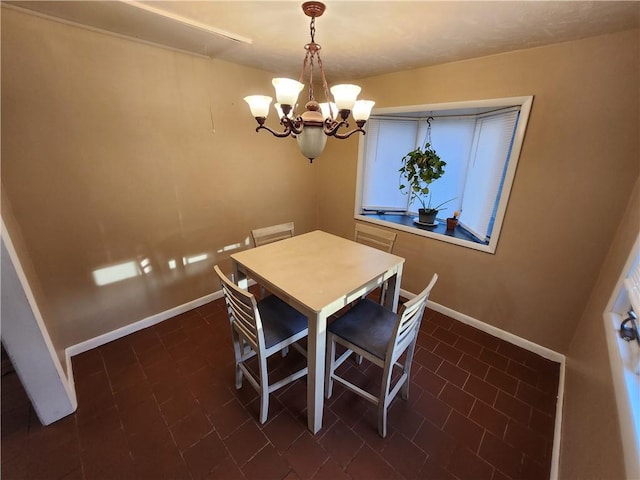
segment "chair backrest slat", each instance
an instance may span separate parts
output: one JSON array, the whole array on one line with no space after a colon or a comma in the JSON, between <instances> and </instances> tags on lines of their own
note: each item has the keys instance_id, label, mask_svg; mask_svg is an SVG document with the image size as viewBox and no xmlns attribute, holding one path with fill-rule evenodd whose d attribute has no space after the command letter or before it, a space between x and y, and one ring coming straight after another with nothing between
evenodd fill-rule
<instances>
[{"instance_id":1,"label":"chair backrest slat","mask_svg":"<svg viewBox=\"0 0 640 480\"><path fill-rule=\"evenodd\" d=\"M406 346L414 340L420 325L425 307L430 293L438 278L438 274L434 274L430 282L426 288L412 299L405 303L398 314L399 318L393 338L390 343L387 355L391 355L391 361L395 362L396 358L400 356L404 350Z\"/></svg>"},{"instance_id":2,"label":"chair backrest slat","mask_svg":"<svg viewBox=\"0 0 640 480\"><path fill-rule=\"evenodd\" d=\"M355 241L358 243L364 244L384 251L391 254L397 237L397 233L382 229L356 223L355 230Z\"/></svg>"},{"instance_id":3,"label":"chair backrest slat","mask_svg":"<svg viewBox=\"0 0 640 480\"><path fill-rule=\"evenodd\" d=\"M230 318L236 327L243 335L250 344L254 347L258 345L258 329L255 320L252 307L242 302L238 302L238 300L232 291L227 290L225 286L223 288Z\"/></svg>"},{"instance_id":4,"label":"chair backrest slat","mask_svg":"<svg viewBox=\"0 0 640 480\"><path fill-rule=\"evenodd\" d=\"M294 235L294 223L292 222L282 224L251 230L251 235L256 247L295 236Z\"/></svg>"},{"instance_id":5,"label":"chair backrest slat","mask_svg":"<svg viewBox=\"0 0 640 480\"><path fill-rule=\"evenodd\" d=\"M227 278L216 264L214 270L218 276L221 282L228 313L232 328L236 329L254 349L264 348L264 336L262 330L262 324L254 295L241 289Z\"/></svg>"}]
</instances>

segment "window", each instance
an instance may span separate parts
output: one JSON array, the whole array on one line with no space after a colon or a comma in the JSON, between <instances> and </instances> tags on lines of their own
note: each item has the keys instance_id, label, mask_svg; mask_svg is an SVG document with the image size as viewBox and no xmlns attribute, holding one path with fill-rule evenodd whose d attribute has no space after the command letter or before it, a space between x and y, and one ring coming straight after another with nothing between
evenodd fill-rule
<instances>
[{"instance_id":1,"label":"window","mask_svg":"<svg viewBox=\"0 0 640 480\"><path fill-rule=\"evenodd\" d=\"M627 478L640 478L640 346L636 340L624 341L621 337L620 332L623 321L630 316L630 311L635 311L636 315L640 310L640 235L636 240L620 278L604 313L605 331L618 413L618 418L622 438Z\"/></svg>"},{"instance_id":2,"label":"window","mask_svg":"<svg viewBox=\"0 0 640 480\"><path fill-rule=\"evenodd\" d=\"M375 109L368 123L368 134L361 138L355 217L359 219L466 246L493 253L496 247L524 135L533 97L521 97L454 103ZM451 199L440 214L438 227L428 227L414 223L419 205L399 189L401 159L406 153L426 143L429 126L432 146L446 163L445 174L430 185L431 204L436 205ZM462 211L459 227L454 231L446 231L443 219L456 210Z\"/></svg>"}]
</instances>

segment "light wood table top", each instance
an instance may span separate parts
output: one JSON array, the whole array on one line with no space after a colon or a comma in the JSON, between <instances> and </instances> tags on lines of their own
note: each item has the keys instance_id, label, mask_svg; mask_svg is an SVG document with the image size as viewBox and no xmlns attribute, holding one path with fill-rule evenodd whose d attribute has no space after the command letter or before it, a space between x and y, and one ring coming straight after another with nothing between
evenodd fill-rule
<instances>
[{"instance_id":1,"label":"light wood table top","mask_svg":"<svg viewBox=\"0 0 640 480\"><path fill-rule=\"evenodd\" d=\"M298 301L314 312L319 312L337 300L346 296L351 297L350 293L359 292L364 284L403 263L403 258L321 231L315 231L259 247L232 254L232 259L243 265L249 271L251 279L257 277Z\"/></svg>"}]
</instances>

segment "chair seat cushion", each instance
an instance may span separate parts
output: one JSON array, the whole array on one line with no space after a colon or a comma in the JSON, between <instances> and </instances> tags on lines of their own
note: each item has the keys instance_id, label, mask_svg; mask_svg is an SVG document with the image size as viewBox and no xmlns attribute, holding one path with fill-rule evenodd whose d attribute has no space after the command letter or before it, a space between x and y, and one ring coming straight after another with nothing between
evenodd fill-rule
<instances>
[{"instance_id":1,"label":"chair seat cushion","mask_svg":"<svg viewBox=\"0 0 640 480\"><path fill-rule=\"evenodd\" d=\"M308 322L305 316L273 294L257 302L258 309L262 320L265 342L265 347L269 348L294 335L295 335L308 328Z\"/></svg>"},{"instance_id":2,"label":"chair seat cushion","mask_svg":"<svg viewBox=\"0 0 640 480\"><path fill-rule=\"evenodd\" d=\"M368 299L363 299L343 315L328 326L329 331L384 361L387 351L397 319L397 315L378 304Z\"/></svg>"}]
</instances>

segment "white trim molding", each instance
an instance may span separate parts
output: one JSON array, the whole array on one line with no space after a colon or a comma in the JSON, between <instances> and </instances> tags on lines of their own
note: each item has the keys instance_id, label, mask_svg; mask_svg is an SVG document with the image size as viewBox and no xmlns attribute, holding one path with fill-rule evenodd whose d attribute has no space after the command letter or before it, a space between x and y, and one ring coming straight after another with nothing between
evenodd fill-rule
<instances>
[{"instance_id":1,"label":"white trim molding","mask_svg":"<svg viewBox=\"0 0 640 480\"><path fill-rule=\"evenodd\" d=\"M212 293L150 316L125 326L90 339L68 347L65 351L67 358L67 365L70 365L70 357L80 354L149 327L206 304L223 297L222 289ZM255 280L249 280L249 286L255 285Z\"/></svg>"},{"instance_id":2,"label":"white trim molding","mask_svg":"<svg viewBox=\"0 0 640 480\"><path fill-rule=\"evenodd\" d=\"M65 372L48 332L47 328L10 235L3 219L1 244L2 256L2 340L17 374L42 424L48 425L74 412L78 406L70 369Z\"/></svg>"},{"instance_id":3,"label":"white trim molding","mask_svg":"<svg viewBox=\"0 0 640 480\"><path fill-rule=\"evenodd\" d=\"M223 297L223 292L220 290L162 312L150 316L125 326L71 346L65 350L67 358L80 354L149 327L196 308ZM67 364L70 365L69 359Z\"/></svg>"},{"instance_id":4,"label":"white trim molding","mask_svg":"<svg viewBox=\"0 0 640 480\"><path fill-rule=\"evenodd\" d=\"M634 370L638 365L638 357L637 346L622 340L618 333L622 321L631 303L632 299L624 285L625 279L637 269L640 262L640 235L638 235L612 293L603 315L606 339L608 351L619 425L622 442L626 476L631 479L640 479L640 377Z\"/></svg>"}]
</instances>

